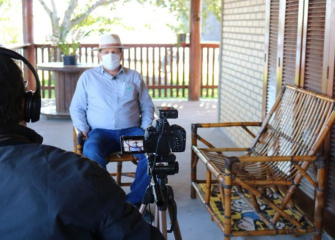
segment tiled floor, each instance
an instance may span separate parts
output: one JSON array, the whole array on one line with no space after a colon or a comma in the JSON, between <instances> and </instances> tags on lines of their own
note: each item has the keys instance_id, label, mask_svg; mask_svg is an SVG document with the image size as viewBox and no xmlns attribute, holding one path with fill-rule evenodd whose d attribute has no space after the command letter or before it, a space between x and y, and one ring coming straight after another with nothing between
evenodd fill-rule
<instances>
[{"instance_id":1,"label":"tiled floor","mask_svg":"<svg viewBox=\"0 0 335 240\"><path fill-rule=\"evenodd\" d=\"M178 119L169 119L169 124L176 124L184 127L187 133L186 147L186 151L181 153L175 153L180 169L178 174L168 176L168 181L174 191L175 200L177 204L178 215L178 219L182 237L186 240L210 240L223 239L223 235L214 222L212 222L208 213L198 199L195 200L190 198L190 147L191 137L190 133L191 127L191 123L206 122L217 122L217 106L216 101L212 100L200 101L164 100L154 100L155 106L174 106L178 111L179 115ZM73 150L72 137L72 123L70 119L48 119L42 115L40 122L35 123L31 123L27 125L34 129L44 137L44 144L56 146L69 151ZM258 239L288 240L291 239L303 240L312 239L312 235L299 237L287 236L245 237L231 238L235 240ZM223 138L229 145L229 139L222 133L218 131L209 131L205 134L211 134L221 142ZM168 233L168 239L175 239L172 233ZM325 237L322 239L331 239ZM125 191L129 190L125 187Z\"/></svg>"}]
</instances>

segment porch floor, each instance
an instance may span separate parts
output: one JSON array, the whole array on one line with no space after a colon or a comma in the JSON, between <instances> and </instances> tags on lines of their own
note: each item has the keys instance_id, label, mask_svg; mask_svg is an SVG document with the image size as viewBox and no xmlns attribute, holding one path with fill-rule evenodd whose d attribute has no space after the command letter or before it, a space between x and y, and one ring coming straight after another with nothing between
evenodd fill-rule
<instances>
[{"instance_id":1,"label":"porch floor","mask_svg":"<svg viewBox=\"0 0 335 240\"><path fill-rule=\"evenodd\" d=\"M179 163L179 173L168 176L168 181L174 191L174 195L177 206L178 213L177 215L182 237L186 240L201 240L206 239L210 240L223 239L223 234L211 219L206 209L199 200L190 198L190 163L191 123L210 122L217 122L217 100L211 100L191 101L183 100L154 100L155 106L174 106L178 111L178 119L169 119L169 124L177 124L185 128L187 133L186 146L186 151L181 153L175 153L176 159ZM70 119L54 119L41 116L40 121L35 123L29 123L28 126L36 131L44 137L44 144L56 146L68 151L73 151L72 130L72 123ZM235 240L256 239L262 239L287 240L292 239L303 240L312 239L311 235L300 236L298 237L283 235L285 236L245 237L231 238ZM229 145L232 144L228 137L221 132L215 131L208 131L204 136L207 134L212 134L218 139L226 141ZM42 103L48 105L53 104L52 100L47 100ZM174 239L173 233L168 233L168 239ZM124 187L125 192L129 191L129 187ZM323 239L330 239L324 235ZM199 174L206 174L204 172Z\"/></svg>"}]
</instances>

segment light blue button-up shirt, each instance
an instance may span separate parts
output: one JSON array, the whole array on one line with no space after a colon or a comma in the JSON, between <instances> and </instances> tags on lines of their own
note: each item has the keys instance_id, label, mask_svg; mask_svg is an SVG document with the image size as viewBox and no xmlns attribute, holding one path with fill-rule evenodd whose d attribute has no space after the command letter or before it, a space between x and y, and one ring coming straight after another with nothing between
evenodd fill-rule
<instances>
[{"instance_id":1,"label":"light blue button-up shirt","mask_svg":"<svg viewBox=\"0 0 335 240\"><path fill-rule=\"evenodd\" d=\"M143 80L141 75L137 71L121 67L121 70L114 77L104 70L102 65L85 71L80 77L77 83L76 89L71 102L70 109L70 113L74 126L81 131L88 131L95 128L110 129L121 129L138 126L144 129L148 127L152 122L154 118L154 105Z\"/></svg>"}]
</instances>

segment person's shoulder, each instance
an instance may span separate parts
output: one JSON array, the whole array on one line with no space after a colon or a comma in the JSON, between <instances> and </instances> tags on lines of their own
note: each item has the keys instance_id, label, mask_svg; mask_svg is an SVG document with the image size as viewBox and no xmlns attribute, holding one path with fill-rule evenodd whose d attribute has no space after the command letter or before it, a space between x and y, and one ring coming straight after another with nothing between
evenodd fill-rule
<instances>
[{"instance_id":1,"label":"person's shoulder","mask_svg":"<svg viewBox=\"0 0 335 240\"><path fill-rule=\"evenodd\" d=\"M101 68L103 67L100 66L96 66L98 67L94 67L86 70L82 73L84 75L97 73L101 72Z\"/></svg>"},{"instance_id":2,"label":"person's shoulder","mask_svg":"<svg viewBox=\"0 0 335 240\"><path fill-rule=\"evenodd\" d=\"M136 70L124 67L123 68L123 72L124 70L125 74L136 75L142 75Z\"/></svg>"},{"instance_id":3,"label":"person's shoulder","mask_svg":"<svg viewBox=\"0 0 335 240\"><path fill-rule=\"evenodd\" d=\"M84 83L85 85L87 84L94 79L98 78L98 75L102 73L101 66L99 66L97 67L91 68L84 71L80 76L78 81Z\"/></svg>"},{"instance_id":4,"label":"person's shoulder","mask_svg":"<svg viewBox=\"0 0 335 240\"><path fill-rule=\"evenodd\" d=\"M83 155L61 149L60 148L48 145L39 145L39 146L36 152L42 157L50 169L56 172L60 175L70 175L78 180L87 178L86 180L90 179L90 176L95 176L99 175L102 177L110 178L109 174L95 162L88 158Z\"/></svg>"},{"instance_id":5,"label":"person's shoulder","mask_svg":"<svg viewBox=\"0 0 335 240\"><path fill-rule=\"evenodd\" d=\"M123 67L124 72L126 75L128 79L133 79L131 80L137 82L135 83L140 83L143 79L141 74L138 71L131 69Z\"/></svg>"},{"instance_id":6,"label":"person's shoulder","mask_svg":"<svg viewBox=\"0 0 335 240\"><path fill-rule=\"evenodd\" d=\"M21 163L38 163L38 165L45 167L51 167L56 164L61 163L66 164L73 161L83 158L81 155L76 154L73 152L66 151L57 147L42 144L38 143L26 143L28 144L23 144L7 146L7 148L2 150L6 151L7 157L15 157L19 158Z\"/></svg>"},{"instance_id":7,"label":"person's shoulder","mask_svg":"<svg viewBox=\"0 0 335 240\"><path fill-rule=\"evenodd\" d=\"M36 145L36 151L38 151L40 155L41 156L45 156L47 160L48 159L51 160L55 159L59 159L59 158L63 159L63 162L70 161L72 161L81 159L85 159L87 158L83 156L75 153L73 152L67 151L63 149L53 146L49 145L41 144L40 145Z\"/></svg>"}]
</instances>

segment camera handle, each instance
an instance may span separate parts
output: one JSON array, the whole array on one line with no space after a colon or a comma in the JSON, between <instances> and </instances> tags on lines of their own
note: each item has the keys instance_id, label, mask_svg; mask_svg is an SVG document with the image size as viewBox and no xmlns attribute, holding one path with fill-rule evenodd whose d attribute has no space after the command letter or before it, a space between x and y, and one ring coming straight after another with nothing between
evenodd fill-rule
<instances>
[{"instance_id":1,"label":"camera handle","mask_svg":"<svg viewBox=\"0 0 335 240\"><path fill-rule=\"evenodd\" d=\"M142 215L143 216L149 203L156 203L155 207L154 226L158 228L167 240L167 233L174 232L175 240L182 240L181 234L177 217L177 207L174 198L173 190L171 186L165 184L167 183L166 175L163 179L154 175L152 175L151 183L146 190L144 197L143 197L141 206L139 210ZM169 215L171 222L171 226L170 230L167 230L166 210L168 210ZM157 179L157 183L155 183L154 179Z\"/></svg>"}]
</instances>

